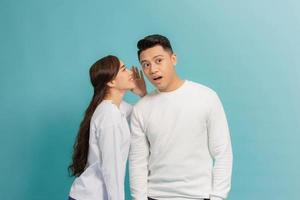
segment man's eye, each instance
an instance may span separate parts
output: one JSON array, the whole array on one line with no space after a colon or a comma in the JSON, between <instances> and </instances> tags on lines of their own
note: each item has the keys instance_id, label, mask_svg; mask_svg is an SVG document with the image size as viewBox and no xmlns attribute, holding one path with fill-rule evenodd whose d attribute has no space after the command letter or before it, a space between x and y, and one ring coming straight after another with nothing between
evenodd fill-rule
<instances>
[{"instance_id":1,"label":"man's eye","mask_svg":"<svg viewBox=\"0 0 300 200\"><path fill-rule=\"evenodd\" d=\"M146 63L142 65L144 66L142 67L146 68L150 66L150 64L148 63Z\"/></svg>"},{"instance_id":2,"label":"man's eye","mask_svg":"<svg viewBox=\"0 0 300 200\"><path fill-rule=\"evenodd\" d=\"M159 63L163 60L161 59L157 59L157 61L155 62Z\"/></svg>"}]
</instances>

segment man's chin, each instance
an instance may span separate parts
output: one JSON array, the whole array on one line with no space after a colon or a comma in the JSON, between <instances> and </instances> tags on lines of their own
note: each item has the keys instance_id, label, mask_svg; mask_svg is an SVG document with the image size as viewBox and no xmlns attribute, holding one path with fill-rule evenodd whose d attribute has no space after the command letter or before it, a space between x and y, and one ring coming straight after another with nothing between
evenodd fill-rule
<instances>
[{"instance_id":1,"label":"man's chin","mask_svg":"<svg viewBox=\"0 0 300 200\"><path fill-rule=\"evenodd\" d=\"M155 86L159 91L164 92L166 88L160 85L159 86Z\"/></svg>"},{"instance_id":2,"label":"man's chin","mask_svg":"<svg viewBox=\"0 0 300 200\"><path fill-rule=\"evenodd\" d=\"M154 87L160 91L164 90L165 88L162 83L157 83L151 82L151 83Z\"/></svg>"}]
</instances>

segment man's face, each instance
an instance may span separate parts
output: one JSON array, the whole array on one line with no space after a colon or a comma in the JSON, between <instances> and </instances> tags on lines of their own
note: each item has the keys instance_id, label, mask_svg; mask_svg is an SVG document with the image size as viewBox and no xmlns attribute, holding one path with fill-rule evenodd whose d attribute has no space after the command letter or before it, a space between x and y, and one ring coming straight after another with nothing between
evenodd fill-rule
<instances>
[{"instance_id":1,"label":"man's face","mask_svg":"<svg viewBox=\"0 0 300 200\"><path fill-rule=\"evenodd\" d=\"M175 80L176 74L174 66L176 65L176 55L166 50L161 47L163 46L158 45L151 48L145 50L141 52L140 57L140 62L144 73L150 82L157 88L161 91L164 92L169 91L170 88L174 80Z\"/></svg>"}]
</instances>

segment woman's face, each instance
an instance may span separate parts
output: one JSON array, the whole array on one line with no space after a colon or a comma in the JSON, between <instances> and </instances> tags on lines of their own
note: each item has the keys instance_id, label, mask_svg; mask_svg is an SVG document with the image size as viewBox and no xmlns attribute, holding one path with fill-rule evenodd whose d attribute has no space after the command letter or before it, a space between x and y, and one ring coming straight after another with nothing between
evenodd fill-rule
<instances>
[{"instance_id":1,"label":"woman's face","mask_svg":"<svg viewBox=\"0 0 300 200\"><path fill-rule=\"evenodd\" d=\"M116 89L121 90L130 90L134 88L135 88L135 84L133 74L131 70L127 69L123 62L121 60L120 63L120 67L117 75L115 79L114 80L114 84Z\"/></svg>"}]
</instances>

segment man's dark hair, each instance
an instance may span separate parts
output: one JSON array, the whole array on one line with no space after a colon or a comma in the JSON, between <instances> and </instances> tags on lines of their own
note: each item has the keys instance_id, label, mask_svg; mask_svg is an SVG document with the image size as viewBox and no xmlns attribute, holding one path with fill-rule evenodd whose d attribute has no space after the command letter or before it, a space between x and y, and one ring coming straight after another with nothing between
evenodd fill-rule
<instances>
[{"instance_id":1,"label":"man's dark hair","mask_svg":"<svg viewBox=\"0 0 300 200\"><path fill-rule=\"evenodd\" d=\"M167 37L157 34L153 34L155 35L150 35L138 41L137 45L138 51L138 58L140 58L140 56L141 52L149 48L151 48L158 45L162 47L166 50L170 52L170 53L174 53L173 52L169 39Z\"/></svg>"}]
</instances>

